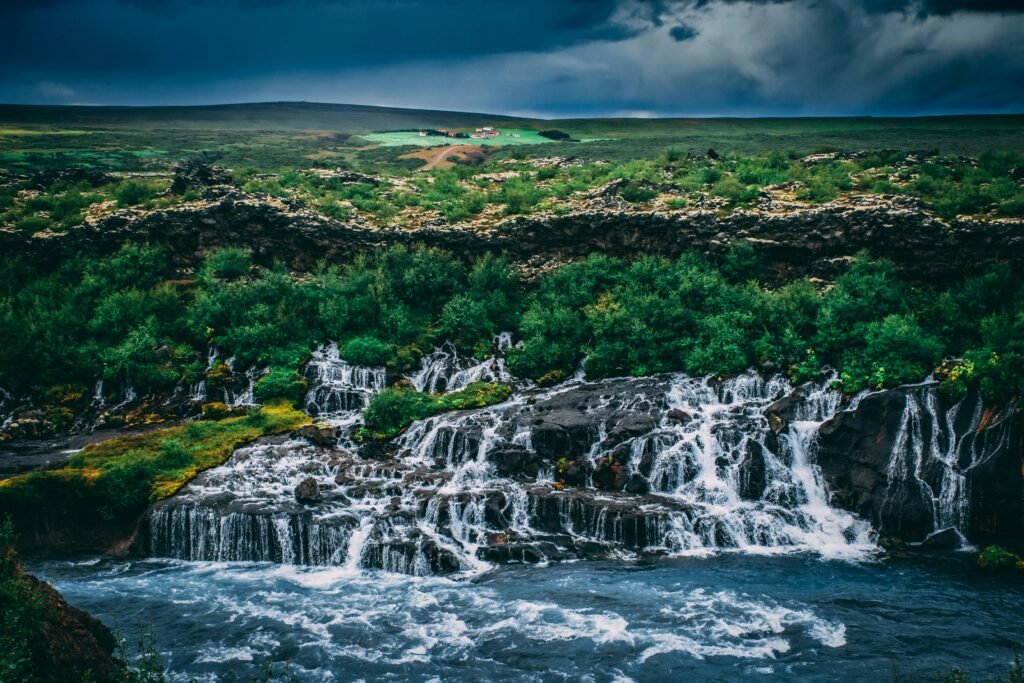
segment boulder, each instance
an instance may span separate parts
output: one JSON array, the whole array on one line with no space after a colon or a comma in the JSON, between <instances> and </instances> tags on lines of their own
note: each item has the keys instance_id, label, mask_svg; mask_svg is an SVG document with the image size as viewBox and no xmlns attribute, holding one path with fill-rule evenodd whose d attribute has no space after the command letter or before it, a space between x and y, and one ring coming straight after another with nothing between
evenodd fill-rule
<instances>
[{"instance_id":1,"label":"boulder","mask_svg":"<svg viewBox=\"0 0 1024 683\"><path fill-rule=\"evenodd\" d=\"M331 446L336 444L337 440L337 428L331 425L321 424L309 424L301 427L293 432L294 436L305 439L316 445L323 446Z\"/></svg>"},{"instance_id":2,"label":"boulder","mask_svg":"<svg viewBox=\"0 0 1024 683\"><path fill-rule=\"evenodd\" d=\"M320 486L314 477L308 477L300 482L296 487L294 494L297 501L303 504L313 504L318 503L321 499L321 495Z\"/></svg>"},{"instance_id":3,"label":"boulder","mask_svg":"<svg viewBox=\"0 0 1024 683\"><path fill-rule=\"evenodd\" d=\"M742 499L749 500L758 500L763 496L766 485L766 466L762 444L748 439L743 456L739 464L739 492Z\"/></svg>"},{"instance_id":4,"label":"boulder","mask_svg":"<svg viewBox=\"0 0 1024 683\"><path fill-rule=\"evenodd\" d=\"M665 416L667 420L681 424L686 424L690 422L694 419L690 413L678 408L673 408L668 411Z\"/></svg>"},{"instance_id":5,"label":"boulder","mask_svg":"<svg viewBox=\"0 0 1024 683\"><path fill-rule=\"evenodd\" d=\"M805 387L797 387L793 391L769 405L764 412L773 433L778 434L785 430L791 422L796 419L797 410L805 401L808 393Z\"/></svg>"},{"instance_id":6,"label":"boulder","mask_svg":"<svg viewBox=\"0 0 1024 683\"><path fill-rule=\"evenodd\" d=\"M960 532L954 528L946 528L932 533L927 536L922 543L922 546L929 548L943 550L960 550L964 545L964 539Z\"/></svg>"},{"instance_id":7,"label":"boulder","mask_svg":"<svg viewBox=\"0 0 1024 683\"><path fill-rule=\"evenodd\" d=\"M174 166L174 176L170 189L171 193L180 195L191 189L196 190L217 185L234 185L235 181L225 170L198 159L193 159L180 162Z\"/></svg>"}]
</instances>

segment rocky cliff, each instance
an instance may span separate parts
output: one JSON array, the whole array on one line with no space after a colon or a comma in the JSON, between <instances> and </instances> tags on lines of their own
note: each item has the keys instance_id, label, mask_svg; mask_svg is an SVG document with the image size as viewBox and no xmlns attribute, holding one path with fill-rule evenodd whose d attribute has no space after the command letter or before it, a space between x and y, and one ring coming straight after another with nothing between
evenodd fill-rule
<instances>
[{"instance_id":1,"label":"rocky cliff","mask_svg":"<svg viewBox=\"0 0 1024 683\"><path fill-rule=\"evenodd\" d=\"M779 276L835 274L837 262L862 250L893 260L904 273L921 280L940 279L999 260L1020 260L1024 254L1024 220L962 218L947 223L905 197L853 196L817 207L774 212L769 208L725 213L716 210L644 211L626 207L586 208L560 216L544 213L502 220L491 226L423 226L412 229L376 228L362 221L334 222L297 202L244 192L228 186L208 187L204 200L152 212L125 210L62 233L26 234L0 229L0 250L46 261L77 253L110 253L127 241L167 245L183 267L193 264L215 246L249 246L260 262L281 261L298 270L309 269L321 260L344 261L368 247L412 243L443 247L468 258L489 251L505 252L529 274L553 262L582 258L595 251L625 257L653 254L672 256L688 251L719 253L736 241L747 241L773 265Z\"/></svg>"}]
</instances>

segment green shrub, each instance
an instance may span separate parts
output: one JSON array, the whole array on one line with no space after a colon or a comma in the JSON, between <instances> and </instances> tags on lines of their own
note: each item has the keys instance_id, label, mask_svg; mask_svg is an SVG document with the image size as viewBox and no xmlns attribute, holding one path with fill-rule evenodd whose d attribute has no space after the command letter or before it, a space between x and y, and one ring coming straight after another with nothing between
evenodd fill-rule
<instances>
[{"instance_id":1,"label":"green shrub","mask_svg":"<svg viewBox=\"0 0 1024 683\"><path fill-rule=\"evenodd\" d=\"M114 195L119 206L123 207L134 206L141 204L152 199L156 196L156 191L154 187L147 183L135 180L128 180L121 183L114 191Z\"/></svg>"},{"instance_id":2,"label":"green shrub","mask_svg":"<svg viewBox=\"0 0 1024 683\"><path fill-rule=\"evenodd\" d=\"M370 336L355 337L344 345L341 354L344 359L355 365L376 367L384 365L395 356L392 345Z\"/></svg>"},{"instance_id":3,"label":"green shrub","mask_svg":"<svg viewBox=\"0 0 1024 683\"><path fill-rule=\"evenodd\" d=\"M16 230L26 232L33 233L45 230L51 226L52 222L50 219L39 216L29 216L16 222L15 226Z\"/></svg>"},{"instance_id":4,"label":"green shrub","mask_svg":"<svg viewBox=\"0 0 1024 683\"><path fill-rule=\"evenodd\" d=\"M389 438L394 436L414 421L452 410L459 410L484 407L507 400L511 395L512 391L509 385L475 382L462 390L445 394L430 395L407 388L388 388L374 395L363 414L368 428L379 438Z\"/></svg>"},{"instance_id":5,"label":"green shrub","mask_svg":"<svg viewBox=\"0 0 1024 683\"><path fill-rule=\"evenodd\" d=\"M620 196L628 202L633 203L646 203L658 196L658 192L652 188L646 187L638 183L631 182L624 187L620 192Z\"/></svg>"},{"instance_id":6,"label":"green shrub","mask_svg":"<svg viewBox=\"0 0 1024 683\"><path fill-rule=\"evenodd\" d=\"M286 399L294 405L302 402L308 388L306 381L297 371L285 368L272 368L270 372L262 377L256 384L254 391L256 399L262 403L268 402L274 399Z\"/></svg>"},{"instance_id":7,"label":"green shrub","mask_svg":"<svg viewBox=\"0 0 1024 683\"><path fill-rule=\"evenodd\" d=\"M755 187L748 187L734 176L726 176L715 182L711 189L713 195L727 199L734 204L749 202L758 196L759 190Z\"/></svg>"},{"instance_id":8,"label":"green shrub","mask_svg":"<svg viewBox=\"0 0 1024 683\"><path fill-rule=\"evenodd\" d=\"M209 281L220 280L228 281L240 278L248 274L252 266L252 251L246 248L223 247L213 250L204 260L200 272L200 277Z\"/></svg>"}]
</instances>

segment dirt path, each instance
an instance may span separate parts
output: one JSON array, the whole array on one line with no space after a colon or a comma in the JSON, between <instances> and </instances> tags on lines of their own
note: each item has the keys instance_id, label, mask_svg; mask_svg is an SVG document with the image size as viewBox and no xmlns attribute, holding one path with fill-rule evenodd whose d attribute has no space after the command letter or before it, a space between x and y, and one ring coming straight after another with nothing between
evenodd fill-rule
<instances>
[{"instance_id":1,"label":"dirt path","mask_svg":"<svg viewBox=\"0 0 1024 683\"><path fill-rule=\"evenodd\" d=\"M435 147L424 148L401 156L402 159L411 158L421 159L426 163L416 170L424 171L436 168L442 169L452 167L452 163L448 161L449 157L457 157L463 160L472 159L484 159L487 154L480 145L457 144L455 145L447 145L439 148Z\"/></svg>"}]
</instances>

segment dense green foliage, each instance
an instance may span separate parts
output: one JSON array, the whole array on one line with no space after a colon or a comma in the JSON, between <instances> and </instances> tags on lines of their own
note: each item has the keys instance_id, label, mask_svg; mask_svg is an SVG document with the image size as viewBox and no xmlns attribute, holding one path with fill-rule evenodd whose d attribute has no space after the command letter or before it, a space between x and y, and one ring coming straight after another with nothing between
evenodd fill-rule
<instances>
[{"instance_id":1,"label":"dense green foliage","mask_svg":"<svg viewBox=\"0 0 1024 683\"><path fill-rule=\"evenodd\" d=\"M507 400L511 395L511 388L506 384L475 382L462 390L443 394L428 394L405 388L390 388L375 394L369 405L363 412L367 425L367 431L362 435L371 434L378 437L385 438L394 436L414 421L447 411L483 407Z\"/></svg>"},{"instance_id":2,"label":"dense green foliage","mask_svg":"<svg viewBox=\"0 0 1024 683\"><path fill-rule=\"evenodd\" d=\"M306 275L253 265L247 252L235 249L213 252L192 280L177 280L166 255L156 248L127 246L111 257L69 259L50 272L24 262L6 262L0 270L0 386L17 394L46 390L52 395L85 394L99 377L110 393L129 383L139 392L158 392L205 377L212 388L232 373L220 360L205 371L207 348L214 346L238 368L270 367L257 386L258 397L300 399L306 385L296 371L315 344L337 339L343 356L354 363L409 371L432 346L449 338L467 354L486 355L498 331L515 331L524 343L509 353L510 368L522 377L570 376L584 358L587 374L594 377L681 370L694 374L733 374L751 367L778 368L798 380L818 375L823 365L835 368L847 392L922 379L947 356L960 360L944 365L943 379L952 394L977 385L994 401L1022 394L1024 379L1024 284L1015 270L1003 265L938 290L907 285L888 263L857 257L834 283L821 287L803 279L772 288L757 279L765 271L750 246L738 246L717 262L687 254L675 260L649 256L631 263L600 255L556 269L527 289L504 259L487 255L468 267L441 250L396 248L361 255L347 265L325 265Z\"/></svg>"},{"instance_id":3,"label":"dense green foliage","mask_svg":"<svg viewBox=\"0 0 1024 683\"><path fill-rule=\"evenodd\" d=\"M740 278L743 272L757 273L757 267L738 268L751 255L744 250L728 255L721 270L697 256L684 256L675 261L652 256L629 264L596 254L583 262L567 265L543 279L521 317L520 331L525 345L511 354L510 367L518 374L537 378L553 370L571 373L583 357L588 375L596 377L681 370L694 374L733 374L755 365L787 369L796 380L817 375L825 364L837 369L845 391L894 385L924 378L944 356L964 356L969 364L953 378L960 387L978 383L990 398L1001 400L1021 394L1024 353L1024 288L1009 267L1000 266L942 292L907 287L888 264L860 257L852 262L847 272L821 293L803 279L773 290ZM994 289L1000 296L981 294Z\"/></svg>"},{"instance_id":4,"label":"dense green foliage","mask_svg":"<svg viewBox=\"0 0 1024 683\"><path fill-rule=\"evenodd\" d=\"M32 651L33 641L39 637L38 630L44 617L43 599L20 570L14 548L14 528L9 519L0 523L0 681L30 680L34 674Z\"/></svg>"},{"instance_id":5,"label":"dense green foliage","mask_svg":"<svg viewBox=\"0 0 1024 683\"><path fill-rule=\"evenodd\" d=\"M141 392L166 390L180 380L193 383L202 377L207 347L217 346L225 359L234 355L237 367L270 366L275 370L256 387L262 396L295 397L301 380L293 374L313 346L328 339L338 339L344 354L357 364L411 366L418 358L417 345L428 349L441 338L434 325L469 348L488 343L497 332L514 325L521 294L518 279L504 260L487 256L468 269L447 254L435 250L395 248L363 256L344 266L326 266L302 280L282 270L252 267L248 252L231 248L212 253L192 281L174 280L168 257L157 248L128 246L106 259L71 259L49 272L25 262L4 262L0 271L0 386L20 394L39 386L74 385L89 386L102 377L111 391L129 383ZM228 369L216 364L213 380Z\"/></svg>"}]
</instances>

